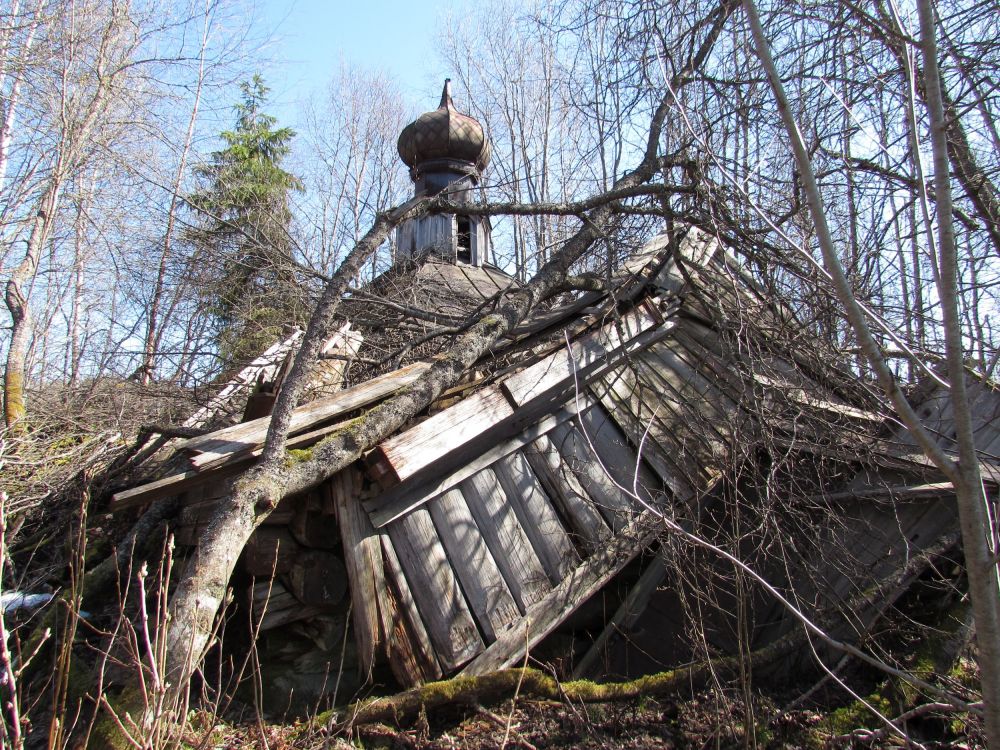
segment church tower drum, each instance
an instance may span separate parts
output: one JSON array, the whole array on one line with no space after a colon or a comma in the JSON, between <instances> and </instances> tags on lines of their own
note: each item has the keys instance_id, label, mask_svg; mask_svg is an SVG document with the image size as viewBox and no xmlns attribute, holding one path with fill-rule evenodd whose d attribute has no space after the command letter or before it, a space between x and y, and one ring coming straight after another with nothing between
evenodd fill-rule
<instances>
[{"instance_id":1,"label":"church tower drum","mask_svg":"<svg viewBox=\"0 0 1000 750\"><path fill-rule=\"evenodd\" d=\"M483 171L489 163L491 152L489 140L481 124L473 118L457 111L451 95L450 79L446 79L438 109L423 114L404 128L399 137L397 147L402 161L409 167L415 196L433 196L444 191L450 200L462 203L472 203ZM430 254L455 264L477 266L492 262L491 227L488 217L462 215L436 214L408 220L397 228L397 260L415 259Z\"/></svg>"}]
</instances>

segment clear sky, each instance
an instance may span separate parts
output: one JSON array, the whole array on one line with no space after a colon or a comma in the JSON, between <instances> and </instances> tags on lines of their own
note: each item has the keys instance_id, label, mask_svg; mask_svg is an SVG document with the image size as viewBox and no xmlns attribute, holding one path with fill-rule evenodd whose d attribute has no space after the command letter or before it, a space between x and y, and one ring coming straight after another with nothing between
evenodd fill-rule
<instances>
[{"instance_id":1,"label":"clear sky","mask_svg":"<svg viewBox=\"0 0 1000 750\"><path fill-rule=\"evenodd\" d=\"M300 103L321 89L343 61L369 68L381 68L397 79L410 101L426 101L428 109L436 105L443 79L449 75L435 51L438 23L448 13L461 14L471 0L262 0L258 11L273 36L264 53L271 64L265 75L272 92L272 111L285 124L294 126Z\"/></svg>"}]
</instances>

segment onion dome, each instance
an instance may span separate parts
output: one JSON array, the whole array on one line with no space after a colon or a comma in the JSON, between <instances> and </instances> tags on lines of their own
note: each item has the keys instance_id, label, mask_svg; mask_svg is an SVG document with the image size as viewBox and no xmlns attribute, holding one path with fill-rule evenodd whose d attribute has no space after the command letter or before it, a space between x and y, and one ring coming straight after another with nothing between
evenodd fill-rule
<instances>
[{"instance_id":1,"label":"onion dome","mask_svg":"<svg viewBox=\"0 0 1000 750\"><path fill-rule=\"evenodd\" d=\"M450 79L446 79L442 93L440 105L437 109L423 114L404 128L399 137L397 147L401 158L411 169L411 176L416 180L420 174L444 170L479 175L489 163L491 152L490 143L481 124L474 118L458 112L451 97Z\"/></svg>"}]
</instances>

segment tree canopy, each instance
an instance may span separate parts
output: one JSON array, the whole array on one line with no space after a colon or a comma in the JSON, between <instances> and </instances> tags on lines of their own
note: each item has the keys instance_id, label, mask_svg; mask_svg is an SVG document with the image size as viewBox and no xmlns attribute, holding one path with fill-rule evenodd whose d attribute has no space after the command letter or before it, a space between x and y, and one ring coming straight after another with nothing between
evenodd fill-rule
<instances>
[{"instance_id":1,"label":"tree canopy","mask_svg":"<svg viewBox=\"0 0 1000 750\"><path fill-rule=\"evenodd\" d=\"M304 322L305 311L297 288L291 231L292 217L289 194L304 188L301 180L281 166L290 151L295 132L290 127L277 127L277 119L264 111L269 91L259 73L239 86L244 99L236 106L235 128L220 133L226 147L213 153L210 163L196 167L195 171L204 186L188 198L191 205L198 213L198 223L187 235L210 270L206 290L211 311L217 320L215 334L223 364L230 366L255 356L278 338L284 326Z\"/></svg>"}]
</instances>

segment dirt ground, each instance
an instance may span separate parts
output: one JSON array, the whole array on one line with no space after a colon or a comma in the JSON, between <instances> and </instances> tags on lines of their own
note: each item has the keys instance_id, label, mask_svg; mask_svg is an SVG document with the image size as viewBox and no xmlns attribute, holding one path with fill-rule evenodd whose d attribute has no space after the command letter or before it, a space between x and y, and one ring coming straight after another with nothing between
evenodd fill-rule
<instances>
[{"instance_id":1,"label":"dirt ground","mask_svg":"<svg viewBox=\"0 0 1000 750\"><path fill-rule=\"evenodd\" d=\"M377 724L358 728L350 736L330 734L321 729L303 734L302 727L248 727L211 745L228 750L246 750L266 747L270 750L346 750L357 748L388 750L482 750L552 748L588 750L613 750L713 748L775 748L824 747L821 732L817 731L818 715L805 710L776 718L770 713L753 716L759 727L754 737L747 737L742 727L748 717L738 701L721 706L708 696L678 704L650 700L628 703L573 705L558 702L521 699L492 708L474 707L441 712L430 721L423 716L405 730Z\"/></svg>"}]
</instances>

